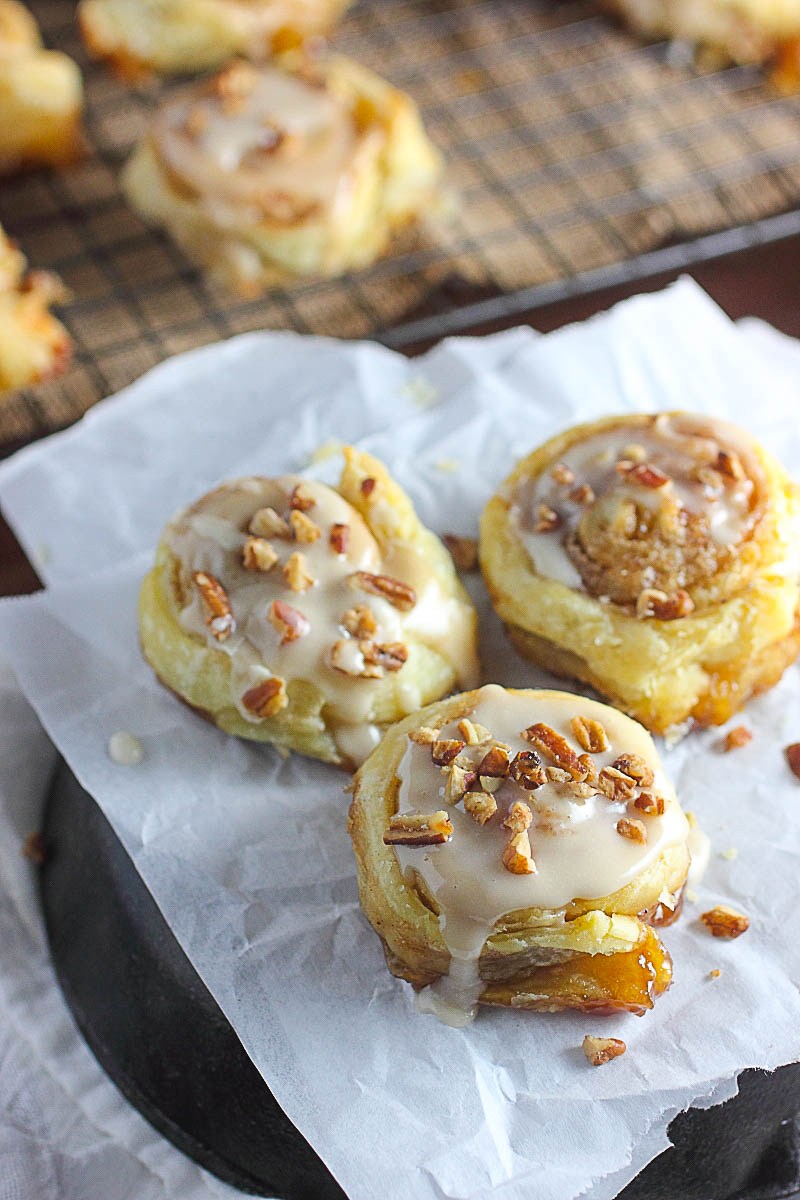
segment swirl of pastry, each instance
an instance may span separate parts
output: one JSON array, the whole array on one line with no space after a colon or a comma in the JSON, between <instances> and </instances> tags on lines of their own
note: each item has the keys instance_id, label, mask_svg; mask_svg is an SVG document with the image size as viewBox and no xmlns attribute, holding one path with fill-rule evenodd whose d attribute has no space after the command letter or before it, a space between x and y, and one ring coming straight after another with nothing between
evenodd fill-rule
<instances>
[{"instance_id":1,"label":"swirl of pastry","mask_svg":"<svg viewBox=\"0 0 800 1200\"><path fill-rule=\"evenodd\" d=\"M671 962L653 927L677 917L689 866L689 827L647 731L629 718L595 701L553 691L515 691L489 685L431 705L393 728L355 776L350 818L362 907L383 943L389 969L421 990L417 1005L456 1025L469 1021L479 1003L523 1009L644 1012L671 982Z\"/></svg>"},{"instance_id":2,"label":"swirl of pastry","mask_svg":"<svg viewBox=\"0 0 800 1200\"><path fill-rule=\"evenodd\" d=\"M37 166L62 166L76 161L82 154L80 123L83 99L81 74L76 64L63 53L43 49L36 22L26 8L15 0L0 0L0 176Z\"/></svg>"},{"instance_id":3,"label":"swirl of pastry","mask_svg":"<svg viewBox=\"0 0 800 1200\"><path fill-rule=\"evenodd\" d=\"M151 72L166 74L190 74L219 67L235 56L265 62L275 51L299 45L305 38L327 34L348 8L353 0L81 0L78 10L80 28L87 48L94 57L107 60L119 75L132 79Z\"/></svg>"},{"instance_id":4,"label":"swirl of pastry","mask_svg":"<svg viewBox=\"0 0 800 1200\"><path fill-rule=\"evenodd\" d=\"M330 276L369 264L383 251L393 231L417 217L435 196L441 173L441 160L427 139L412 100L348 59L330 59L323 68L311 68L302 56L289 54L267 68L238 62L214 78L166 101L126 169L122 183L133 206L149 219L164 224L188 254L233 290L250 294L295 275Z\"/></svg>"},{"instance_id":5,"label":"swirl of pastry","mask_svg":"<svg viewBox=\"0 0 800 1200\"><path fill-rule=\"evenodd\" d=\"M518 650L546 669L590 683L654 732L663 733L691 720L701 725L722 724L751 696L773 685L800 651L800 570L797 547L800 495L779 464L745 432L725 422L679 413L614 417L572 429L550 440L521 462L482 514L481 564L495 606Z\"/></svg>"},{"instance_id":6,"label":"swirl of pastry","mask_svg":"<svg viewBox=\"0 0 800 1200\"><path fill-rule=\"evenodd\" d=\"M64 288L54 275L41 271L26 273L24 257L8 239L0 227L0 393L37 382L60 373L70 360L71 342L65 329L49 311L49 304L64 298Z\"/></svg>"},{"instance_id":7,"label":"swirl of pastry","mask_svg":"<svg viewBox=\"0 0 800 1200\"><path fill-rule=\"evenodd\" d=\"M348 448L338 489L296 477L241 479L221 486L175 517L164 531L155 566L144 582L140 602L140 632L144 654L164 684L228 733L285 747L328 762L351 766L365 759L389 724L476 675L476 615L442 543L419 522L410 501L377 460Z\"/></svg>"}]
</instances>

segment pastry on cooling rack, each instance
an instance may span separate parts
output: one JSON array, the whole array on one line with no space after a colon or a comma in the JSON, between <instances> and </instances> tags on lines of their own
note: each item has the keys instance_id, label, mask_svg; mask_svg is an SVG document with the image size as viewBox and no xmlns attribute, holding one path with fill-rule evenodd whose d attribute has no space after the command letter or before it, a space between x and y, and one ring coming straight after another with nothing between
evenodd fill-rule
<instances>
[{"instance_id":1,"label":"pastry on cooling rack","mask_svg":"<svg viewBox=\"0 0 800 1200\"><path fill-rule=\"evenodd\" d=\"M753 695L774 685L800 650L798 539L800 494L778 462L743 431L727 423L681 413L613 417L574 428L554 438L524 459L485 509L481 524L480 553L482 568L495 607L519 651L546 669L590 683L654 732L664 733L691 720L702 726L722 724Z\"/></svg>"},{"instance_id":2,"label":"pastry on cooling rack","mask_svg":"<svg viewBox=\"0 0 800 1200\"><path fill-rule=\"evenodd\" d=\"M130 78L151 71L169 74L192 73L219 67L236 55L257 61L268 59L275 49L296 45L306 37L328 33L353 0L81 0L78 19L86 46L95 57L107 59L119 73Z\"/></svg>"},{"instance_id":3,"label":"pastry on cooling rack","mask_svg":"<svg viewBox=\"0 0 800 1200\"><path fill-rule=\"evenodd\" d=\"M464 1024L478 1002L521 1009L644 1012L671 982L671 962L653 927L677 916L689 865L688 826L647 732L631 719L595 701L554 691L512 691L490 685L431 705L392 728L355 777L350 819L362 907L383 943L389 969L421 990L419 1005L451 1023Z\"/></svg>"},{"instance_id":4,"label":"pastry on cooling rack","mask_svg":"<svg viewBox=\"0 0 800 1200\"><path fill-rule=\"evenodd\" d=\"M50 165L59 166L74 162L81 154L80 121L82 106L82 82L80 72L75 63L62 53L43 49L35 21L26 8L15 0L0 0L0 175L12 173L24 168Z\"/></svg>"},{"instance_id":5,"label":"pastry on cooling rack","mask_svg":"<svg viewBox=\"0 0 800 1200\"><path fill-rule=\"evenodd\" d=\"M123 184L131 203L145 218L165 225L190 256L226 285L246 295L295 276L333 276L371 263L385 248L394 231L412 221L434 201L441 176L441 159L428 140L411 99L353 61L335 57L319 68L309 68L300 56L290 55L265 68L238 62L217 76L167 100L125 170Z\"/></svg>"},{"instance_id":6,"label":"pastry on cooling rack","mask_svg":"<svg viewBox=\"0 0 800 1200\"><path fill-rule=\"evenodd\" d=\"M377 460L347 448L343 474L336 489L296 477L240 479L217 488L173 519L164 532L154 569L146 578L139 603L142 651L162 681L179 696L227 732L274 744L347 767L364 760L387 725L467 680L474 682L476 670L476 616L445 547L419 521L409 499Z\"/></svg>"},{"instance_id":7,"label":"pastry on cooling rack","mask_svg":"<svg viewBox=\"0 0 800 1200\"><path fill-rule=\"evenodd\" d=\"M43 271L25 272L25 258L8 239L0 227L0 393L37 382L60 372L69 360L71 344L65 329L48 310L51 303L64 297L62 286L54 276Z\"/></svg>"}]
</instances>

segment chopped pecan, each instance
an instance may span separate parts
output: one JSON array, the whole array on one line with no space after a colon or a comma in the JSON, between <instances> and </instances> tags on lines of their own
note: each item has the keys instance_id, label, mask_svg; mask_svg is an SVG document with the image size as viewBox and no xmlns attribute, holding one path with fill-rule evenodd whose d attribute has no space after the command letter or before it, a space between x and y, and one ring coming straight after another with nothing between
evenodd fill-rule
<instances>
[{"instance_id":1,"label":"chopped pecan","mask_svg":"<svg viewBox=\"0 0 800 1200\"><path fill-rule=\"evenodd\" d=\"M797 778L800 779L800 743L795 743L786 747L785 753L790 769Z\"/></svg>"},{"instance_id":2,"label":"chopped pecan","mask_svg":"<svg viewBox=\"0 0 800 1200\"><path fill-rule=\"evenodd\" d=\"M636 781L626 773L612 766L602 768L599 774L597 785L600 791L611 800L627 802L633 799L637 786Z\"/></svg>"},{"instance_id":3,"label":"chopped pecan","mask_svg":"<svg viewBox=\"0 0 800 1200\"><path fill-rule=\"evenodd\" d=\"M290 496L289 503L290 509L305 512L309 511L315 507L316 502L304 484L300 483L294 487Z\"/></svg>"},{"instance_id":4,"label":"chopped pecan","mask_svg":"<svg viewBox=\"0 0 800 1200\"><path fill-rule=\"evenodd\" d=\"M664 797L644 791L634 800L634 807L641 812L647 815L655 815L660 816L664 814L666 805Z\"/></svg>"},{"instance_id":5,"label":"chopped pecan","mask_svg":"<svg viewBox=\"0 0 800 1200\"><path fill-rule=\"evenodd\" d=\"M674 594L670 595L658 589L649 588L643 590L638 597L636 605L636 616L641 619L653 618L665 621L678 619L690 615L694 610L694 604L688 593L683 589L678 589Z\"/></svg>"},{"instance_id":6,"label":"chopped pecan","mask_svg":"<svg viewBox=\"0 0 800 1200\"><path fill-rule=\"evenodd\" d=\"M525 874L536 874L536 867L532 856L528 832L522 831L513 835L504 850L502 857L503 866L511 873L520 875Z\"/></svg>"},{"instance_id":7,"label":"chopped pecan","mask_svg":"<svg viewBox=\"0 0 800 1200\"><path fill-rule=\"evenodd\" d=\"M484 792L475 792L469 791L464 796L464 809L479 825L484 826L497 811L497 804L493 796Z\"/></svg>"},{"instance_id":8,"label":"chopped pecan","mask_svg":"<svg viewBox=\"0 0 800 1200\"><path fill-rule=\"evenodd\" d=\"M536 750L548 758L557 766L569 772L572 778L578 780L583 780L585 776L585 769L578 756L563 736L546 724L537 723L522 731L521 737L532 744Z\"/></svg>"},{"instance_id":9,"label":"chopped pecan","mask_svg":"<svg viewBox=\"0 0 800 1200\"><path fill-rule=\"evenodd\" d=\"M424 726L409 731L407 735L408 739L416 744L431 746L439 737L439 730Z\"/></svg>"},{"instance_id":10,"label":"chopped pecan","mask_svg":"<svg viewBox=\"0 0 800 1200\"><path fill-rule=\"evenodd\" d=\"M558 785L563 785L573 782L573 777L568 770L558 767L548 766L546 769L547 780L551 783Z\"/></svg>"},{"instance_id":11,"label":"chopped pecan","mask_svg":"<svg viewBox=\"0 0 800 1200\"><path fill-rule=\"evenodd\" d=\"M443 809L431 814L407 813L396 814L391 817L388 830L383 835L384 844L391 845L421 846L443 844L449 841L453 834L453 824Z\"/></svg>"},{"instance_id":12,"label":"chopped pecan","mask_svg":"<svg viewBox=\"0 0 800 1200\"><path fill-rule=\"evenodd\" d=\"M365 477L360 484L360 492L365 499L369 499L373 494L377 486L377 480L372 477Z\"/></svg>"},{"instance_id":13,"label":"chopped pecan","mask_svg":"<svg viewBox=\"0 0 800 1200\"><path fill-rule=\"evenodd\" d=\"M457 569L467 572L474 571L478 565L478 543L476 539L469 537L450 534L445 534L442 539L450 553Z\"/></svg>"},{"instance_id":14,"label":"chopped pecan","mask_svg":"<svg viewBox=\"0 0 800 1200\"><path fill-rule=\"evenodd\" d=\"M722 475L713 468L706 465L701 465L696 468L693 473L694 477L703 487L706 494L709 498L715 498L719 496L724 489L724 483Z\"/></svg>"},{"instance_id":15,"label":"chopped pecan","mask_svg":"<svg viewBox=\"0 0 800 1200\"><path fill-rule=\"evenodd\" d=\"M592 487L588 484L580 484L573 488L568 495L569 500L580 506L585 507L594 503L595 497L595 493Z\"/></svg>"},{"instance_id":16,"label":"chopped pecan","mask_svg":"<svg viewBox=\"0 0 800 1200\"><path fill-rule=\"evenodd\" d=\"M293 552L283 567L284 580L293 592L305 592L314 585L316 581L309 571L305 557L301 552Z\"/></svg>"},{"instance_id":17,"label":"chopped pecan","mask_svg":"<svg viewBox=\"0 0 800 1200\"><path fill-rule=\"evenodd\" d=\"M653 465L647 462L639 463L633 463L628 460L618 462L616 468L619 473L640 486L654 490L661 489L670 483L670 477Z\"/></svg>"},{"instance_id":18,"label":"chopped pecan","mask_svg":"<svg viewBox=\"0 0 800 1200\"><path fill-rule=\"evenodd\" d=\"M379 644L366 641L362 645L365 660L368 664L380 666L383 670L391 672L399 671L408 659L408 649L404 644L396 642Z\"/></svg>"},{"instance_id":19,"label":"chopped pecan","mask_svg":"<svg viewBox=\"0 0 800 1200\"><path fill-rule=\"evenodd\" d=\"M377 623L371 609L367 605L359 604L348 610L342 615L341 624L346 631L354 637L361 638L371 638L377 631Z\"/></svg>"},{"instance_id":20,"label":"chopped pecan","mask_svg":"<svg viewBox=\"0 0 800 1200\"><path fill-rule=\"evenodd\" d=\"M34 831L27 834L22 844L22 852L23 856L30 860L34 865L39 866L43 865L47 857L47 852L45 840L43 834L37 831Z\"/></svg>"},{"instance_id":21,"label":"chopped pecan","mask_svg":"<svg viewBox=\"0 0 800 1200\"><path fill-rule=\"evenodd\" d=\"M490 732L483 726L479 724L473 723L470 719L465 717L459 721L457 726L459 734L469 746L479 745L489 740L491 736Z\"/></svg>"},{"instance_id":22,"label":"chopped pecan","mask_svg":"<svg viewBox=\"0 0 800 1200\"><path fill-rule=\"evenodd\" d=\"M604 752L610 749L610 744L604 726L597 720L577 715L570 721L573 733L580 746L586 751L595 754Z\"/></svg>"},{"instance_id":23,"label":"chopped pecan","mask_svg":"<svg viewBox=\"0 0 800 1200\"><path fill-rule=\"evenodd\" d=\"M446 766L452 763L458 756L465 747L465 741L456 739L438 739L432 744L431 751L432 759L434 763L440 766Z\"/></svg>"},{"instance_id":24,"label":"chopped pecan","mask_svg":"<svg viewBox=\"0 0 800 1200\"><path fill-rule=\"evenodd\" d=\"M374 574L364 571L359 571L350 576L353 587L381 597L400 610L407 611L414 607L416 600L416 594L413 588L401 581L388 576Z\"/></svg>"},{"instance_id":25,"label":"chopped pecan","mask_svg":"<svg viewBox=\"0 0 800 1200\"><path fill-rule=\"evenodd\" d=\"M536 512L536 519L534 525L534 532L540 533L553 531L561 525L562 519L558 513L547 504L542 503L538 505Z\"/></svg>"},{"instance_id":26,"label":"chopped pecan","mask_svg":"<svg viewBox=\"0 0 800 1200\"><path fill-rule=\"evenodd\" d=\"M329 537L329 544L332 550L338 555L342 555L346 554L348 546L350 529L348 524L342 523L334 523L331 527Z\"/></svg>"},{"instance_id":27,"label":"chopped pecan","mask_svg":"<svg viewBox=\"0 0 800 1200\"><path fill-rule=\"evenodd\" d=\"M248 537L243 549L242 563L245 569L253 571L269 572L278 560L278 556L270 542L261 537Z\"/></svg>"},{"instance_id":28,"label":"chopped pecan","mask_svg":"<svg viewBox=\"0 0 800 1200\"><path fill-rule=\"evenodd\" d=\"M296 541L303 544L312 544L318 540L322 532L320 528L304 511L297 509L292 509L289 515L289 523Z\"/></svg>"},{"instance_id":29,"label":"chopped pecan","mask_svg":"<svg viewBox=\"0 0 800 1200\"><path fill-rule=\"evenodd\" d=\"M485 792L492 794L498 790L504 782L502 778L491 776L478 776L480 788Z\"/></svg>"},{"instance_id":30,"label":"chopped pecan","mask_svg":"<svg viewBox=\"0 0 800 1200\"><path fill-rule=\"evenodd\" d=\"M613 762L612 767L635 780L642 787L648 788L654 781L654 771L642 756L631 753L626 753L621 755Z\"/></svg>"},{"instance_id":31,"label":"chopped pecan","mask_svg":"<svg viewBox=\"0 0 800 1200\"><path fill-rule=\"evenodd\" d=\"M623 449L621 453L621 459L629 461L633 463L645 463L647 456L646 449L642 444L636 443L629 443Z\"/></svg>"},{"instance_id":32,"label":"chopped pecan","mask_svg":"<svg viewBox=\"0 0 800 1200\"><path fill-rule=\"evenodd\" d=\"M270 606L268 614L269 621L281 636L281 645L293 642L307 635L310 629L310 623L302 613L290 605L280 600L274 600Z\"/></svg>"},{"instance_id":33,"label":"chopped pecan","mask_svg":"<svg viewBox=\"0 0 800 1200\"><path fill-rule=\"evenodd\" d=\"M457 804L474 783L476 778L475 773L464 768L457 763L452 763L442 769L445 780L444 798L448 804Z\"/></svg>"},{"instance_id":34,"label":"chopped pecan","mask_svg":"<svg viewBox=\"0 0 800 1200\"><path fill-rule=\"evenodd\" d=\"M383 678L383 667L375 662L368 662L364 652L364 643L356 642L352 639L342 639L335 640L328 653L328 661L331 667L341 674L356 678Z\"/></svg>"},{"instance_id":35,"label":"chopped pecan","mask_svg":"<svg viewBox=\"0 0 800 1200\"><path fill-rule=\"evenodd\" d=\"M506 748L496 744L489 749L476 768L479 776L498 778L504 778L509 775L510 767L509 753Z\"/></svg>"},{"instance_id":36,"label":"chopped pecan","mask_svg":"<svg viewBox=\"0 0 800 1200\"><path fill-rule=\"evenodd\" d=\"M517 800L512 803L502 824L514 833L520 833L528 829L532 822L532 813L530 808L525 802Z\"/></svg>"},{"instance_id":37,"label":"chopped pecan","mask_svg":"<svg viewBox=\"0 0 800 1200\"><path fill-rule=\"evenodd\" d=\"M579 761L584 769L585 773L584 782L588 785L595 789L598 781L599 774L596 762L589 754L583 754L579 756Z\"/></svg>"},{"instance_id":38,"label":"chopped pecan","mask_svg":"<svg viewBox=\"0 0 800 1200\"><path fill-rule=\"evenodd\" d=\"M735 452L728 452L720 449L713 465L714 469L727 479L734 481L739 481L744 478L745 472L739 457Z\"/></svg>"},{"instance_id":39,"label":"chopped pecan","mask_svg":"<svg viewBox=\"0 0 800 1200\"><path fill-rule=\"evenodd\" d=\"M586 1035L583 1040L582 1046L583 1052L590 1064L595 1067L606 1064L613 1059L624 1054L627 1049L626 1043L621 1039Z\"/></svg>"},{"instance_id":40,"label":"chopped pecan","mask_svg":"<svg viewBox=\"0 0 800 1200\"><path fill-rule=\"evenodd\" d=\"M575 479L574 471L564 462L557 462L550 471L551 478L560 486L568 486L574 483Z\"/></svg>"},{"instance_id":41,"label":"chopped pecan","mask_svg":"<svg viewBox=\"0 0 800 1200\"><path fill-rule=\"evenodd\" d=\"M535 751L522 751L517 753L511 762L509 770L510 778L525 790L534 790L544 785L547 781L547 774L539 756Z\"/></svg>"},{"instance_id":42,"label":"chopped pecan","mask_svg":"<svg viewBox=\"0 0 800 1200\"><path fill-rule=\"evenodd\" d=\"M206 623L214 638L221 642L227 640L235 628L235 621L227 592L217 578L208 572L196 571L193 577L199 592L206 616Z\"/></svg>"},{"instance_id":43,"label":"chopped pecan","mask_svg":"<svg viewBox=\"0 0 800 1200\"><path fill-rule=\"evenodd\" d=\"M619 835L629 840L642 844L647 843L647 832L645 824L639 820L623 817L617 822L616 829Z\"/></svg>"},{"instance_id":44,"label":"chopped pecan","mask_svg":"<svg viewBox=\"0 0 800 1200\"><path fill-rule=\"evenodd\" d=\"M285 681L277 676L273 676L252 687L242 697L242 705L259 718L268 718L274 716L288 705L288 697L286 691Z\"/></svg>"},{"instance_id":45,"label":"chopped pecan","mask_svg":"<svg viewBox=\"0 0 800 1200\"><path fill-rule=\"evenodd\" d=\"M729 731L724 740L724 749L729 752L736 749L744 747L753 740L753 734L746 726L740 725Z\"/></svg>"},{"instance_id":46,"label":"chopped pecan","mask_svg":"<svg viewBox=\"0 0 800 1200\"><path fill-rule=\"evenodd\" d=\"M702 913L700 919L714 937L736 939L749 928L749 920L746 915L739 913L727 906L719 905L706 912Z\"/></svg>"},{"instance_id":47,"label":"chopped pecan","mask_svg":"<svg viewBox=\"0 0 800 1200\"><path fill-rule=\"evenodd\" d=\"M596 794L597 789L591 784L587 782L571 781L564 786L569 795L578 799L587 799Z\"/></svg>"},{"instance_id":48,"label":"chopped pecan","mask_svg":"<svg viewBox=\"0 0 800 1200\"><path fill-rule=\"evenodd\" d=\"M275 537L285 540L291 540L292 532L287 522L271 507L265 507L257 511L252 518L248 527L249 533L266 538Z\"/></svg>"}]
</instances>

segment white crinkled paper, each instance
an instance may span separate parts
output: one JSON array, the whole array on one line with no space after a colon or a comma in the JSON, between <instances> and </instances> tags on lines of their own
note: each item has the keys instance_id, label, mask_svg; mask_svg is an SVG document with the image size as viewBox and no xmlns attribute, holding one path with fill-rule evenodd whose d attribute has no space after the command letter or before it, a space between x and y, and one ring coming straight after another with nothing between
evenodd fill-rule
<instances>
[{"instance_id":1,"label":"white crinkled paper","mask_svg":"<svg viewBox=\"0 0 800 1200\"><path fill-rule=\"evenodd\" d=\"M693 735L665 755L680 796L713 840L712 860L697 903L664 936L675 962L675 985L649 1016L608 1018L487 1011L467 1031L449 1029L414 1012L411 989L391 978L358 904L341 774L334 769L227 737L203 722L156 684L137 647L135 598L161 526L174 510L225 477L303 469L320 442L350 439L382 457L412 495L424 520L438 531L475 532L481 507L516 459L559 428L609 412L679 407L732 418L747 426L800 477L800 350L761 326L738 330L695 285L685 280L663 293L638 298L593 321L542 338L522 329L491 338L449 340L413 363L379 347L275 334L250 335L170 361L95 410L76 427L22 452L0 468L0 502L48 584L46 593L0 605L0 645L53 740L109 818L190 959L219 1002L275 1096L354 1200L484 1200L609 1199L664 1147L670 1117L693 1103L717 1103L736 1092L736 1072L751 1066L772 1068L800 1057L800 946L785 915L795 910L800 856L800 786L787 769L781 748L800 737L800 670L792 668L778 687L749 706L745 719L756 735L750 746L728 755L718 753L719 731ZM486 679L534 686L546 680L507 645L476 578L471 585L481 612ZM696 914L720 901L748 912L752 930L733 944L710 938ZM579 1046L588 1031L624 1037L629 1053L600 1071L588 1068ZM117 767L105 753L109 735L124 728L142 739L146 757L138 767ZM324 462L313 471L332 479L334 463Z\"/></svg>"}]
</instances>

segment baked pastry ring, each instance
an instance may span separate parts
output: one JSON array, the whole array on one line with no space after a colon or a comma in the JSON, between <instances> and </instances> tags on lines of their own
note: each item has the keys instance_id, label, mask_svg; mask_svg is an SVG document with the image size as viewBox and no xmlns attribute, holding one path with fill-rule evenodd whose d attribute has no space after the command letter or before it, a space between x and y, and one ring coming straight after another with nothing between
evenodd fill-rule
<instances>
[{"instance_id":1,"label":"baked pastry ring","mask_svg":"<svg viewBox=\"0 0 800 1200\"><path fill-rule=\"evenodd\" d=\"M50 303L64 298L64 291L57 277L42 271L26 273L24 256L8 239L0 226L0 393L37 382L59 373L68 363L71 351L71 342L65 329L49 311Z\"/></svg>"},{"instance_id":2,"label":"baked pastry ring","mask_svg":"<svg viewBox=\"0 0 800 1200\"><path fill-rule=\"evenodd\" d=\"M235 55L261 62L270 57L274 49L296 45L307 37L328 33L350 5L353 0L81 0L78 11L80 27L87 48L94 57L105 59L124 77L135 78L151 71L164 74L188 74L220 67Z\"/></svg>"},{"instance_id":3,"label":"baked pastry ring","mask_svg":"<svg viewBox=\"0 0 800 1200\"><path fill-rule=\"evenodd\" d=\"M37 26L29 11L16 0L0 0L0 175L10 174L21 169L40 166L62 166L73 162L82 155L80 123L82 107L82 79L77 65L63 53L43 49Z\"/></svg>"},{"instance_id":4,"label":"baked pastry ring","mask_svg":"<svg viewBox=\"0 0 800 1200\"><path fill-rule=\"evenodd\" d=\"M226 286L248 295L296 276L332 276L371 264L385 249L393 232L417 218L436 198L442 170L441 159L426 137L413 100L355 62L338 56L313 69L300 53L289 53L265 68L238 62L214 78L167 100L124 171L123 186L132 205L147 219L165 225L190 256Z\"/></svg>"},{"instance_id":5,"label":"baked pastry ring","mask_svg":"<svg viewBox=\"0 0 800 1200\"><path fill-rule=\"evenodd\" d=\"M163 683L222 729L245 738L268 742L332 763L351 766L365 759L389 724L476 675L476 615L443 544L419 522L409 499L378 461L348 447L338 489L290 475L279 479L248 478L224 484L181 512L167 526L158 549L156 565L144 581L140 599L140 633L143 652Z\"/></svg>"},{"instance_id":6,"label":"baked pastry ring","mask_svg":"<svg viewBox=\"0 0 800 1200\"><path fill-rule=\"evenodd\" d=\"M553 691L513 691L490 685L431 705L392 728L355 776L349 826L355 851L362 908L383 942L389 969L421 990L421 1006L451 1023L464 1024L479 1003L545 1011L646 1011L671 982L671 962L652 926L669 922L677 915L689 865L688 826L647 732L627 717L592 700Z\"/></svg>"},{"instance_id":7,"label":"baked pastry ring","mask_svg":"<svg viewBox=\"0 0 800 1200\"><path fill-rule=\"evenodd\" d=\"M653 731L663 734L691 720L702 726L722 724L752 696L774 685L800 651L800 574L797 551L800 494L778 462L741 429L709 418L674 413L611 417L561 433L521 461L482 514L480 542L481 565L494 606L520 652L549 671L588 682Z\"/></svg>"}]
</instances>

